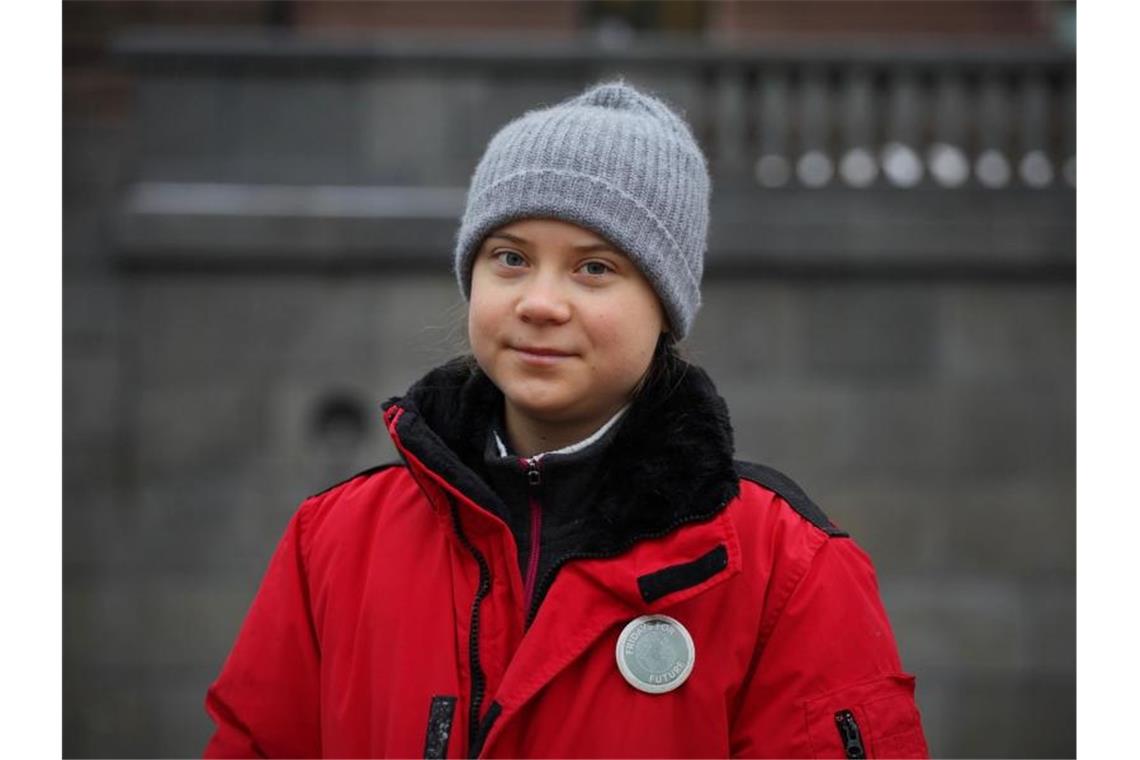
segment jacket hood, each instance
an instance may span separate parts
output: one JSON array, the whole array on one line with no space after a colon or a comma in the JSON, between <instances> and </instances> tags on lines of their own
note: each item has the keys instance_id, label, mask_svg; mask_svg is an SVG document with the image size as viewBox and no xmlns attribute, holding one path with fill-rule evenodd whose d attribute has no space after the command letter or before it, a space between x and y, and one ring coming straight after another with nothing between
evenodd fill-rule
<instances>
[{"instance_id":1,"label":"jacket hood","mask_svg":"<svg viewBox=\"0 0 1140 760\"><path fill-rule=\"evenodd\" d=\"M683 523L710 518L739 492L738 478L733 465L733 435L727 408L704 370L683 361L673 377L658 376L647 383L620 420L599 469L600 497L586 506L590 551L610 551L638 538L662 534ZM394 405L403 410L395 431L403 445L426 465L450 481L474 501L505 517L505 508L481 475L488 431L503 406L503 395L470 357L460 357L428 373L401 398L393 398L384 404L385 411Z\"/></svg>"}]
</instances>

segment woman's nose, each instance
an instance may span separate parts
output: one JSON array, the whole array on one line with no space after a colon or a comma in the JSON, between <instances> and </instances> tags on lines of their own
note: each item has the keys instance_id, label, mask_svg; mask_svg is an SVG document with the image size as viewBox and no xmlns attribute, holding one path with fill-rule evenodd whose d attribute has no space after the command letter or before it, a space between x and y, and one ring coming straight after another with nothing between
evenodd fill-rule
<instances>
[{"instance_id":1,"label":"woman's nose","mask_svg":"<svg viewBox=\"0 0 1140 760\"><path fill-rule=\"evenodd\" d=\"M535 323L564 323L570 316L570 307L565 295L558 283L552 282L549 278L535 277L525 288L516 306L516 313L523 321Z\"/></svg>"}]
</instances>

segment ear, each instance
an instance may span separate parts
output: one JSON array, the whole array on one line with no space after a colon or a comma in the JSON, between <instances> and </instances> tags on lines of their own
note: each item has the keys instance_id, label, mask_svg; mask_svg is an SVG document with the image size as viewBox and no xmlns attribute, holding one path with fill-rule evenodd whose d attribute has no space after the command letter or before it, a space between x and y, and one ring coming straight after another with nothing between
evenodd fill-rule
<instances>
[{"instance_id":1,"label":"ear","mask_svg":"<svg viewBox=\"0 0 1140 760\"><path fill-rule=\"evenodd\" d=\"M657 303L658 307L657 311L659 322L659 331L661 335L665 335L671 333L671 326L667 312L659 296L657 298Z\"/></svg>"}]
</instances>

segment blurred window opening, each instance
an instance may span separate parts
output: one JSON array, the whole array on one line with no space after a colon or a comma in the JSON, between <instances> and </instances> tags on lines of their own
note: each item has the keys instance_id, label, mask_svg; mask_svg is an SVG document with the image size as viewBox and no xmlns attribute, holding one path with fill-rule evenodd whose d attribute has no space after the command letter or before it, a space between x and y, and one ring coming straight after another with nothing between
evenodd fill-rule
<instances>
[{"instance_id":1,"label":"blurred window opening","mask_svg":"<svg viewBox=\"0 0 1140 760\"><path fill-rule=\"evenodd\" d=\"M316 440L334 445L350 444L354 445L368 433L367 415L365 405L352 394L344 392L333 392L320 399L313 412L311 422L311 434Z\"/></svg>"}]
</instances>

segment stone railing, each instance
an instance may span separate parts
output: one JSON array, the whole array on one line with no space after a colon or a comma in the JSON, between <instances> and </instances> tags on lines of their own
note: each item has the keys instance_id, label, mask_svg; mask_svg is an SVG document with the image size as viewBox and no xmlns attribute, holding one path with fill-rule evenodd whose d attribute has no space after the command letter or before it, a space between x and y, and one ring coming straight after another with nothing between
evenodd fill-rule
<instances>
[{"instance_id":1,"label":"stone railing","mask_svg":"<svg viewBox=\"0 0 1140 760\"><path fill-rule=\"evenodd\" d=\"M719 170L730 174L748 168L759 187L780 188L795 183L809 188L836 184L855 189L882 184L906 189L926 183L945 188L976 187L991 189L1022 187L1040 189L1058 185L1075 186L1075 66L1070 54L1060 51L892 50L888 47L878 51L804 51L782 56L773 52L732 55L715 73L711 82L715 95L707 119Z\"/></svg>"},{"instance_id":2,"label":"stone railing","mask_svg":"<svg viewBox=\"0 0 1140 760\"><path fill-rule=\"evenodd\" d=\"M980 266L1071 275L1075 244L1075 59L1068 49L877 45L728 48L708 43L651 41L618 48L591 41L331 37L217 32L207 36L139 29L117 39L117 58L136 75L136 143L118 236L127 258L152 260L156 251L221 252L225 264L272 250L272 262L423 260L418 249L449 246L470 173L493 131L527 109L559 101L597 80L619 76L659 94L685 113L709 157L715 185L711 264L815 266L821 262L954 268Z\"/></svg>"}]
</instances>

